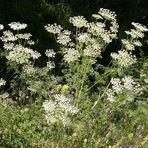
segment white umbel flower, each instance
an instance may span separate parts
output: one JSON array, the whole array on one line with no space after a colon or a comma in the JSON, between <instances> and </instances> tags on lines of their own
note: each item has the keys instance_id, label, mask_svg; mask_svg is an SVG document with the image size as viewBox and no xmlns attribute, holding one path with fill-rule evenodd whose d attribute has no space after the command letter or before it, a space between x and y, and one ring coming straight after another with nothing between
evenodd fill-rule
<instances>
[{"instance_id":1,"label":"white umbel flower","mask_svg":"<svg viewBox=\"0 0 148 148\"><path fill-rule=\"evenodd\" d=\"M114 11L109 11L111 10L107 9L100 8L100 11L98 12L100 15L106 19L111 20L115 20L116 19L116 15Z\"/></svg>"},{"instance_id":2,"label":"white umbel flower","mask_svg":"<svg viewBox=\"0 0 148 148\"><path fill-rule=\"evenodd\" d=\"M22 34L18 34L14 35L19 39L22 39L29 40L32 35L29 33L26 33Z\"/></svg>"},{"instance_id":3,"label":"white umbel flower","mask_svg":"<svg viewBox=\"0 0 148 148\"><path fill-rule=\"evenodd\" d=\"M15 45L17 46L13 47L13 51L12 49L6 57L9 61L14 61L19 64L21 64L28 63L30 58L35 59L37 59L41 56L40 53L36 52L38 51L33 51L32 49L24 47L21 45Z\"/></svg>"},{"instance_id":4,"label":"white umbel flower","mask_svg":"<svg viewBox=\"0 0 148 148\"><path fill-rule=\"evenodd\" d=\"M8 50L12 50L14 46L14 43L4 43L3 48L4 46L4 49Z\"/></svg>"},{"instance_id":5,"label":"white umbel flower","mask_svg":"<svg viewBox=\"0 0 148 148\"><path fill-rule=\"evenodd\" d=\"M32 40L28 40L27 43L29 45L34 45L36 43Z\"/></svg>"},{"instance_id":6,"label":"white umbel flower","mask_svg":"<svg viewBox=\"0 0 148 148\"><path fill-rule=\"evenodd\" d=\"M139 23L132 22L132 24L138 31L143 32L147 32L148 31L148 27L147 29L146 26L142 25Z\"/></svg>"},{"instance_id":7,"label":"white umbel flower","mask_svg":"<svg viewBox=\"0 0 148 148\"><path fill-rule=\"evenodd\" d=\"M1 86L5 85L6 81L1 78L0 81L0 86Z\"/></svg>"},{"instance_id":8,"label":"white umbel flower","mask_svg":"<svg viewBox=\"0 0 148 148\"><path fill-rule=\"evenodd\" d=\"M28 75L34 75L35 74L37 70L35 69L33 65L26 65L24 66L23 67L23 72Z\"/></svg>"},{"instance_id":9,"label":"white umbel flower","mask_svg":"<svg viewBox=\"0 0 148 148\"><path fill-rule=\"evenodd\" d=\"M110 29L113 33L117 33L118 31L119 26L116 20L112 21L111 20L111 25Z\"/></svg>"},{"instance_id":10,"label":"white umbel flower","mask_svg":"<svg viewBox=\"0 0 148 148\"><path fill-rule=\"evenodd\" d=\"M56 23L52 24L47 24L45 27L46 30L50 33L57 34L61 33L62 27L61 26L56 24Z\"/></svg>"},{"instance_id":11,"label":"white umbel flower","mask_svg":"<svg viewBox=\"0 0 148 148\"><path fill-rule=\"evenodd\" d=\"M74 24L72 25L78 28L86 27L87 23L87 20L82 16L73 16L75 17L70 17L69 22L70 20L70 23Z\"/></svg>"},{"instance_id":12,"label":"white umbel flower","mask_svg":"<svg viewBox=\"0 0 148 148\"><path fill-rule=\"evenodd\" d=\"M119 98L118 97L118 95L122 95L119 97L120 99L123 95L123 99L125 99L120 103L126 103L126 101L131 101L129 102L133 101L136 96L140 94L142 89L140 88L140 84L135 81L132 76L126 76L123 78L112 78L111 81L111 88L110 88L106 91L107 99L108 101L112 102L116 101L114 100Z\"/></svg>"},{"instance_id":13,"label":"white umbel flower","mask_svg":"<svg viewBox=\"0 0 148 148\"><path fill-rule=\"evenodd\" d=\"M98 14L92 14L92 17L96 19L96 20L100 20L104 18L100 15Z\"/></svg>"},{"instance_id":14,"label":"white umbel flower","mask_svg":"<svg viewBox=\"0 0 148 148\"><path fill-rule=\"evenodd\" d=\"M141 47L142 45L142 43L138 40L134 41L131 43L135 46Z\"/></svg>"},{"instance_id":15,"label":"white umbel flower","mask_svg":"<svg viewBox=\"0 0 148 148\"><path fill-rule=\"evenodd\" d=\"M93 57L93 58L97 57L101 55L101 45L96 43L95 43L91 45L87 45L85 49L84 50L84 55L89 57Z\"/></svg>"},{"instance_id":16,"label":"white umbel flower","mask_svg":"<svg viewBox=\"0 0 148 148\"><path fill-rule=\"evenodd\" d=\"M1 23L0 25L0 30L3 30L4 28L4 27Z\"/></svg>"},{"instance_id":17,"label":"white umbel flower","mask_svg":"<svg viewBox=\"0 0 148 148\"><path fill-rule=\"evenodd\" d=\"M45 116L48 124L49 123L53 124L57 123L61 123L65 126L69 125L70 123L70 119L68 115L71 114L73 115L78 113L79 110L75 106L70 104L70 99L65 97L64 95L57 94L55 95L54 96L54 101L50 100L45 100L45 102L43 102L43 106L45 111Z\"/></svg>"},{"instance_id":18,"label":"white umbel flower","mask_svg":"<svg viewBox=\"0 0 148 148\"><path fill-rule=\"evenodd\" d=\"M117 93L118 93L122 92L123 88L123 85L122 87L121 82L119 78L111 78L111 82L113 90Z\"/></svg>"},{"instance_id":19,"label":"white umbel flower","mask_svg":"<svg viewBox=\"0 0 148 148\"><path fill-rule=\"evenodd\" d=\"M65 30L59 34L57 38L57 41L59 44L66 45L69 43L70 43L71 39L70 36L71 32L67 30Z\"/></svg>"},{"instance_id":20,"label":"white umbel flower","mask_svg":"<svg viewBox=\"0 0 148 148\"><path fill-rule=\"evenodd\" d=\"M81 43L86 43L88 40L89 42L90 36L88 33L81 33L83 34L79 34L78 37L78 41Z\"/></svg>"},{"instance_id":21,"label":"white umbel flower","mask_svg":"<svg viewBox=\"0 0 148 148\"><path fill-rule=\"evenodd\" d=\"M45 55L50 58L54 58L56 53L55 53L53 49L48 49L47 51L46 49Z\"/></svg>"},{"instance_id":22,"label":"white umbel flower","mask_svg":"<svg viewBox=\"0 0 148 148\"><path fill-rule=\"evenodd\" d=\"M115 94L113 90L112 89L108 89L106 92L107 98L108 101L113 102L115 101L115 95L114 97Z\"/></svg>"},{"instance_id":23,"label":"white umbel flower","mask_svg":"<svg viewBox=\"0 0 148 148\"><path fill-rule=\"evenodd\" d=\"M50 70L54 68L55 68L55 64L53 62L49 61L47 63L47 68Z\"/></svg>"},{"instance_id":24,"label":"white umbel flower","mask_svg":"<svg viewBox=\"0 0 148 148\"><path fill-rule=\"evenodd\" d=\"M92 34L93 35L98 36L102 36L100 35L104 34L105 30L104 26L105 28L105 24L100 22L101 23L94 24L96 23L91 22L93 23L89 23L87 24L88 30L88 32Z\"/></svg>"},{"instance_id":25,"label":"white umbel flower","mask_svg":"<svg viewBox=\"0 0 148 148\"><path fill-rule=\"evenodd\" d=\"M134 81L132 77L133 76L124 76L126 77L122 78L122 82L125 83L123 85L125 89L129 90L133 90L136 83Z\"/></svg>"},{"instance_id":26,"label":"white umbel flower","mask_svg":"<svg viewBox=\"0 0 148 148\"><path fill-rule=\"evenodd\" d=\"M11 23L7 25L9 25L11 29L16 30L21 30L26 28L27 26L27 24L18 22L13 22Z\"/></svg>"},{"instance_id":27,"label":"white umbel flower","mask_svg":"<svg viewBox=\"0 0 148 148\"><path fill-rule=\"evenodd\" d=\"M136 57L127 51L125 50L121 50L117 53L111 53L111 57L116 61L117 61L118 65L122 66L123 67L127 67L135 63L136 63L137 59L136 61Z\"/></svg>"},{"instance_id":28,"label":"white umbel flower","mask_svg":"<svg viewBox=\"0 0 148 148\"><path fill-rule=\"evenodd\" d=\"M74 48L67 48L66 50L65 48L64 56L64 60L69 63L74 61L78 60L79 56L80 58L80 53Z\"/></svg>"},{"instance_id":29,"label":"white umbel flower","mask_svg":"<svg viewBox=\"0 0 148 148\"><path fill-rule=\"evenodd\" d=\"M4 31L3 33L4 35L0 38L3 42L7 42L12 41L12 42L17 40L17 36L16 38L12 32L8 30L9 31Z\"/></svg>"},{"instance_id":30,"label":"white umbel flower","mask_svg":"<svg viewBox=\"0 0 148 148\"><path fill-rule=\"evenodd\" d=\"M126 49L131 51L134 50L135 50L135 46L128 41L130 40L123 39L121 40Z\"/></svg>"}]
</instances>

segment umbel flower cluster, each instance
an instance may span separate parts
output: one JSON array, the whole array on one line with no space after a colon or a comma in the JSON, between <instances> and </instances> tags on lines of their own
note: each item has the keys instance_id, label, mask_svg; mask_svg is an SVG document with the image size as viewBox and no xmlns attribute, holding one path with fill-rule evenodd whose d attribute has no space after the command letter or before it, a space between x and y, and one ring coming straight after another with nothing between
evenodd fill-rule
<instances>
[{"instance_id":1,"label":"umbel flower cluster","mask_svg":"<svg viewBox=\"0 0 148 148\"><path fill-rule=\"evenodd\" d=\"M31 39L32 35L29 33L21 33L21 31L27 27L27 24L15 22L8 24L11 30L5 30L0 38L2 40L4 51L2 55L6 56L8 66L12 69L16 71L16 78L20 79L16 83L20 82L22 77L23 81L26 81L25 91L30 92L27 94L31 94L31 97L37 96L47 98L43 103L43 107L45 111L45 116L48 123L54 124L59 122L66 126L71 123L70 117L79 111L77 107L82 98L82 100L91 93L88 93L89 88L93 88L92 86L99 84L98 80L98 75L101 81L107 78L100 78L102 76L94 69L97 60L101 58L104 51L108 44L117 39L117 35L119 26L117 22L115 12L101 8L97 14L93 14L92 17L93 21L89 22L82 16L78 16L70 17L69 21L75 28L75 33L68 30L64 30L60 25L54 24L48 24L44 26L47 32L54 34L55 37L60 49L59 53L62 54L63 58L60 69L64 64L64 70L61 69L62 76L54 73L53 69L56 65L53 61L56 56L54 49L46 49L45 54L47 59L46 66L41 68L34 65L35 61L38 60L41 54L33 49L35 42ZM111 53L113 69L115 67L117 71L116 74L109 73L108 77L112 79L107 85L106 89L102 89L98 94L98 99L103 96L106 99L111 102L118 102L119 99L121 102L132 101L141 93L140 85L134 79L134 77L127 74L122 73L122 77L118 78L119 73L118 71L122 69L127 69L138 61L136 56L133 54L137 47L141 47L142 43L139 41L144 37L144 33L148 31L146 27L138 23L131 23L135 28L124 32L127 34L127 38L122 40L122 48L116 53ZM66 83L74 93L72 99L66 97L67 94L55 91L52 95L49 95L49 90L56 90L59 83L58 80L66 81ZM0 86L5 85L6 81L0 78ZM90 80L88 78L93 77L94 81L94 85L89 84ZM0 30L4 30L4 26L0 24ZM146 75L143 79L147 82ZM72 101L75 105L71 105ZM104 90L103 95L100 95ZM96 105L94 103L93 109ZM105 74L109 72L105 71ZM91 96L87 97L91 99Z\"/></svg>"},{"instance_id":2,"label":"umbel flower cluster","mask_svg":"<svg viewBox=\"0 0 148 148\"><path fill-rule=\"evenodd\" d=\"M4 48L6 51L6 57L9 61L14 62L18 64L24 64L28 63L31 59L33 60L38 59L41 55L37 51L33 51L29 46L34 45L34 41L33 41L30 39L32 35L29 33L25 33L23 34L18 32L21 30L26 28L27 26L28 25L23 23L17 22L13 22L7 25L11 26L9 27L15 31L17 30L17 33L15 34L9 30L3 32L3 36L0 38L3 42L4 44Z\"/></svg>"},{"instance_id":3,"label":"umbel flower cluster","mask_svg":"<svg viewBox=\"0 0 148 148\"><path fill-rule=\"evenodd\" d=\"M0 81L0 86L1 86L5 85L6 81L1 78Z\"/></svg>"},{"instance_id":4,"label":"umbel flower cluster","mask_svg":"<svg viewBox=\"0 0 148 148\"><path fill-rule=\"evenodd\" d=\"M144 36L144 32L147 32L148 30L146 27L141 25L142 24L136 23L133 22L132 24L135 28L136 29L132 29L129 31L125 31L125 32L127 35L127 39L123 39L122 42L123 46L122 50L118 51L118 53L112 53L111 56L117 63L119 66L123 67L127 67L137 62L136 56L132 53L135 49L137 47L141 47L142 45L142 44L139 40L139 38L143 38Z\"/></svg>"},{"instance_id":5,"label":"umbel flower cluster","mask_svg":"<svg viewBox=\"0 0 148 148\"><path fill-rule=\"evenodd\" d=\"M71 63L77 61L79 61L80 58L85 56L89 58L91 63L95 63L96 62L96 58L101 56L101 53L105 46L110 43L114 39L117 37L118 27L119 27L117 22L115 13L106 9L100 9L99 13L91 15L95 18L96 22L89 22L82 16L78 16L70 17L69 21L75 28L76 26L76 36L72 37L72 33L71 32L67 30L63 30L63 29L60 25L54 24L53 25L49 24L45 26L45 28L48 32L56 35L57 39L57 43L58 43L62 46L64 57L64 61L70 64ZM105 19L109 21L110 27L105 23Z\"/></svg>"},{"instance_id":6,"label":"umbel flower cluster","mask_svg":"<svg viewBox=\"0 0 148 148\"><path fill-rule=\"evenodd\" d=\"M45 100L45 102L43 102L43 106L45 111L45 115L46 117L47 123L56 124L54 123L59 123L59 122L63 124L65 126L70 124L70 120L69 116L70 114L73 115L78 113L78 111L77 107L74 107L76 106L70 104L70 101L71 99L65 97L64 95L57 94L55 95L54 96L54 101L50 100Z\"/></svg>"},{"instance_id":7,"label":"umbel flower cluster","mask_svg":"<svg viewBox=\"0 0 148 148\"><path fill-rule=\"evenodd\" d=\"M111 88L106 91L107 96L107 100L109 100L111 102L118 101L116 100L117 96L119 96L121 94L123 94L124 98L123 102L128 101L133 101L138 94L142 92L141 91L139 83L136 83L132 77L133 76L125 76L125 77L121 79L119 78L112 78L110 82L111 82Z\"/></svg>"}]
</instances>

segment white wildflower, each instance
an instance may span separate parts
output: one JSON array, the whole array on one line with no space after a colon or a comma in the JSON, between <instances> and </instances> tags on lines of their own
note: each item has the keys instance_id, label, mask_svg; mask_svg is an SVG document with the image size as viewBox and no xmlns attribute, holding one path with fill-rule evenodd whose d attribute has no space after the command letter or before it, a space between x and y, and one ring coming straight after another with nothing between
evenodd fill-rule
<instances>
[{"instance_id":1,"label":"white wildflower","mask_svg":"<svg viewBox=\"0 0 148 148\"><path fill-rule=\"evenodd\" d=\"M68 42L68 47L72 48L76 46L75 43L71 42L69 44Z\"/></svg>"},{"instance_id":2,"label":"white wildflower","mask_svg":"<svg viewBox=\"0 0 148 148\"><path fill-rule=\"evenodd\" d=\"M100 16L102 15L96 14L92 14L92 18L93 17L97 20L104 19Z\"/></svg>"},{"instance_id":3,"label":"white wildflower","mask_svg":"<svg viewBox=\"0 0 148 148\"><path fill-rule=\"evenodd\" d=\"M69 22L70 20L70 23L74 24L72 25L78 28L86 27L87 21L83 16L73 16L75 17L70 17Z\"/></svg>"},{"instance_id":4,"label":"white wildflower","mask_svg":"<svg viewBox=\"0 0 148 148\"><path fill-rule=\"evenodd\" d=\"M96 25L96 26L100 28L104 28L106 25L105 24L101 22L97 22Z\"/></svg>"},{"instance_id":5,"label":"white wildflower","mask_svg":"<svg viewBox=\"0 0 148 148\"><path fill-rule=\"evenodd\" d=\"M122 103L126 103L126 101L133 101L135 97L141 93L142 91L142 90L139 84L135 82L132 76L124 76L126 77L119 79L121 78L112 78L111 81L111 88L106 91L107 99L108 100L111 102L115 101L116 96L118 99L118 95L121 95L122 94L122 96L120 96L120 99L123 95L124 98L123 98L124 100L120 103L124 104Z\"/></svg>"},{"instance_id":6,"label":"white wildflower","mask_svg":"<svg viewBox=\"0 0 148 148\"><path fill-rule=\"evenodd\" d=\"M122 50L118 51L118 55L117 53L111 53L111 57L116 61L117 61L118 65L125 67L127 67L135 63L137 62L135 61L137 61L135 56L130 53L127 53L129 52L125 50Z\"/></svg>"},{"instance_id":7,"label":"white wildflower","mask_svg":"<svg viewBox=\"0 0 148 148\"><path fill-rule=\"evenodd\" d=\"M93 23L89 23L87 24L88 30L88 32L96 36L100 36L100 35L104 34L105 31L104 26L105 28L105 24L101 23L98 23L96 26L96 24L92 22Z\"/></svg>"},{"instance_id":8,"label":"white wildflower","mask_svg":"<svg viewBox=\"0 0 148 148\"><path fill-rule=\"evenodd\" d=\"M112 42L112 38L109 33L110 32L105 31L105 32L101 34L101 36L105 43L111 43Z\"/></svg>"},{"instance_id":9,"label":"white wildflower","mask_svg":"<svg viewBox=\"0 0 148 148\"><path fill-rule=\"evenodd\" d=\"M37 59L40 57L40 53L36 52L38 51L33 51L32 49L24 47L21 45L15 45L17 46L13 47L13 51L12 49L6 57L7 59L11 61L15 61L16 63L21 64L28 63L30 58Z\"/></svg>"},{"instance_id":10,"label":"white wildflower","mask_svg":"<svg viewBox=\"0 0 148 148\"><path fill-rule=\"evenodd\" d=\"M65 126L69 125L70 123L70 118L67 116L70 114L77 114L79 110L74 106L70 104L70 99L65 97L64 95L56 94L54 97L54 101L50 100L49 101L45 100L45 103L44 101L43 105L45 112L45 116L48 124L49 123L53 124L59 122L60 122Z\"/></svg>"},{"instance_id":11,"label":"white wildflower","mask_svg":"<svg viewBox=\"0 0 148 148\"><path fill-rule=\"evenodd\" d=\"M69 36L71 35L71 31L67 30L63 30L63 32L62 33Z\"/></svg>"},{"instance_id":12,"label":"white wildflower","mask_svg":"<svg viewBox=\"0 0 148 148\"><path fill-rule=\"evenodd\" d=\"M7 25L9 25L11 29L16 30L21 30L26 28L27 26L27 24L18 22L13 22L11 23Z\"/></svg>"},{"instance_id":13,"label":"white wildflower","mask_svg":"<svg viewBox=\"0 0 148 148\"><path fill-rule=\"evenodd\" d=\"M131 35L131 32L130 31L126 31L124 32L128 35Z\"/></svg>"},{"instance_id":14,"label":"white wildflower","mask_svg":"<svg viewBox=\"0 0 148 148\"><path fill-rule=\"evenodd\" d=\"M4 46L4 49L8 50L12 50L14 46L14 43L4 43L3 48Z\"/></svg>"},{"instance_id":15,"label":"white wildflower","mask_svg":"<svg viewBox=\"0 0 148 148\"><path fill-rule=\"evenodd\" d=\"M51 112L55 109L56 105L56 102L54 102L50 100L49 101L47 100L46 99L44 103L43 101L43 106L45 110L46 113Z\"/></svg>"},{"instance_id":16,"label":"white wildflower","mask_svg":"<svg viewBox=\"0 0 148 148\"><path fill-rule=\"evenodd\" d=\"M80 58L80 53L74 48L67 48L66 50L65 48L64 56L64 60L69 63L74 61L78 60L79 56Z\"/></svg>"},{"instance_id":17,"label":"white wildflower","mask_svg":"<svg viewBox=\"0 0 148 148\"><path fill-rule=\"evenodd\" d=\"M32 35L29 33L26 33L22 34L18 34L14 35L19 39L22 39L29 40Z\"/></svg>"},{"instance_id":18,"label":"white wildflower","mask_svg":"<svg viewBox=\"0 0 148 148\"><path fill-rule=\"evenodd\" d=\"M71 32L67 30L65 30L59 34L57 38L57 41L59 44L66 45L71 41L70 36Z\"/></svg>"},{"instance_id":19,"label":"white wildflower","mask_svg":"<svg viewBox=\"0 0 148 148\"><path fill-rule=\"evenodd\" d=\"M115 20L116 19L116 15L115 12L111 11L108 9L106 9L100 8L100 11L98 13L103 17L106 19L111 20Z\"/></svg>"},{"instance_id":20,"label":"white wildflower","mask_svg":"<svg viewBox=\"0 0 148 148\"><path fill-rule=\"evenodd\" d=\"M132 50L130 51L135 50L135 46L131 44L127 44L126 46L125 44L125 48L128 50Z\"/></svg>"},{"instance_id":21,"label":"white wildflower","mask_svg":"<svg viewBox=\"0 0 148 148\"><path fill-rule=\"evenodd\" d=\"M113 102L115 101L115 95L114 97L115 94L113 90L109 89L106 91L107 99L108 101Z\"/></svg>"},{"instance_id":22,"label":"white wildflower","mask_svg":"<svg viewBox=\"0 0 148 148\"><path fill-rule=\"evenodd\" d=\"M29 75L34 75L36 73L36 69L32 66L34 65L26 65L24 66L23 67L23 72Z\"/></svg>"},{"instance_id":23,"label":"white wildflower","mask_svg":"<svg viewBox=\"0 0 148 148\"><path fill-rule=\"evenodd\" d=\"M8 30L9 31L4 31L3 33L4 35L0 38L3 42L16 41L17 39L12 32Z\"/></svg>"},{"instance_id":24,"label":"white wildflower","mask_svg":"<svg viewBox=\"0 0 148 148\"><path fill-rule=\"evenodd\" d=\"M85 56L94 57L100 56L101 52L100 48L101 50L101 45L96 43L95 43L91 45L87 45L85 49L84 50L84 54Z\"/></svg>"},{"instance_id":25,"label":"white wildflower","mask_svg":"<svg viewBox=\"0 0 148 148\"><path fill-rule=\"evenodd\" d=\"M6 81L1 78L0 81L0 86L2 86L6 84Z\"/></svg>"},{"instance_id":26,"label":"white wildflower","mask_svg":"<svg viewBox=\"0 0 148 148\"><path fill-rule=\"evenodd\" d=\"M30 54L30 58L34 59L34 60L39 58L41 55L39 52L35 51L33 51L33 50L29 48L24 48L26 49L26 53Z\"/></svg>"},{"instance_id":27,"label":"white wildflower","mask_svg":"<svg viewBox=\"0 0 148 148\"><path fill-rule=\"evenodd\" d=\"M56 23L52 24L47 24L45 27L46 30L50 33L56 34L60 34L62 29L62 27L61 26L56 24Z\"/></svg>"},{"instance_id":28,"label":"white wildflower","mask_svg":"<svg viewBox=\"0 0 148 148\"><path fill-rule=\"evenodd\" d=\"M28 40L27 43L29 45L34 45L36 43L32 40Z\"/></svg>"},{"instance_id":29,"label":"white wildflower","mask_svg":"<svg viewBox=\"0 0 148 148\"><path fill-rule=\"evenodd\" d=\"M147 32L148 31L148 27L147 29L146 26L142 25L139 23L132 22L132 24L138 31L143 32Z\"/></svg>"},{"instance_id":30,"label":"white wildflower","mask_svg":"<svg viewBox=\"0 0 148 148\"><path fill-rule=\"evenodd\" d=\"M117 33L118 31L119 26L116 20L112 21L111 20L111 25L110 29L113 33Z\"/></svg>"},{"instance_id":31,"label":"white wildflower","mask_svg":"<svg viewBox=\"0 0 148 148\"><path fill-rule=\"evenodd\" d=\"M126 34L131 36L133 39L139 38L143 38L144 37L144 33L138 31L133 29L130 30L132 31L125 31Z\"/></svg>"},{"instance_id":32,"label":"white wildflower","mask_svg":"<svg viewBox=\"0 0 148 148\"><path fill-rule=\"evenodd\" d=\"M142 45L142 43L138 40L134 41L131 43L135 46L141 47Z\"/></svg>"},{"instance_id":33,"label":"white wildflower","mask_svg":"<svg viewBox=\"0 0 148 148\"><path fill-rule=\"evenodd\" d=\"M123 87L119 78L111 78L111 82L113 90L118 94L118 93L122 92L123 88Z\"/></svg>"},{"instance_id":34,"label":"white wildflower","mask_svg":"<svg viewBox=\"0 0 148 148\"><path fill-rule=\"evenodd\" d=\"M78 37L78 41L81 43L85 43L89 40L90 36L88 33L81 33L83 34L79 34Z\"/></svg>"},{"instance_id":35,"label":"white wildflower","mask_svg":"<svg viewBox=\"0 0 148 148\"><path fill-rule=\"evenodd\" d=\"M129 40L125 39L123 39L121 40L126 49L131 51L134 50L135 50L135 46L131 43L130 44Z\"/></svg>"},{"instance_id":36,"label":"white wildflower","mask_svg":"<svg viewBox=\"0 0 148 148\"><path fill-rule=\"evenodd\" d=\"M53 62L49 61L47 63L47 68L51 70L51 69L55 68L55 64Z\"/></svg>"},{"instance_id":37,"label":"white wildflower","mask_svg":"<svg viewBox=\"0 0 148 148\"><path fill-rule=\"evenodd\" d=\"M133 76L125 76L123 79L122 77L123 87L128 90L133 90L136 83L134 81L132 77Z\"/></svg>"},{"instance_id":38,"label":"white wildflower","mask_svg":"<svg viewBox=\"0 0 148 148\"><path fill-rule=\"evenodd\" d=\"M94 23L95 22L89 23L87 23L88 32L95 36L101 37L105 42L106 43L110 43L112 40L113 39L117 37L117 34L119 26L117 22L115 21L117 20L113 20L112 22L111 20L111 25L109 29L107 31L106 27L107 28L105 23L100 22Z\"/></svg>"},{"instance_id":39,"label":"white wildflower","mask_svg":"<svg viewBox=\"0 0 148 148\"><path fill-rule=\"evenodd\" d=\"M143 38L144 37L144 33L138 31L133 29L131 29L131 36L134 38Z\"/></svg>"},{"instance_id":40,"label":"white wildflower","mask_svg":"<svg viewBox=\"0 0 148 148\"><path fill-rule=\"evenodd\" d=\"M55 53L53 49L48 49L47 51L46 49L45 55L50 58L54 58L56 53Z\"/></svg>"},{"instance_id":41,"label":"white wildflower","mask_svg":"<svg viewBox=\"0 0 148 148\"><path fill-rule=\"evenodd\" d=\"M0 25L0 30L3 30L4 28L4 27L1 23Z\"/></svg>"}]
</instances>

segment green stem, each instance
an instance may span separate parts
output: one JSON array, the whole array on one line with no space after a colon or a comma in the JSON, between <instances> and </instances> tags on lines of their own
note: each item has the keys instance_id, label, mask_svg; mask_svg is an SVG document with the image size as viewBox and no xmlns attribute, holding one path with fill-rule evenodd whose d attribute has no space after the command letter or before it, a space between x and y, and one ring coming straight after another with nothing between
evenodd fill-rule
<instances>
[{"instance_id":1,"label":"green stem","mask_svg":"<svg viewBox=\"0 0 148 148\"><path fill-rule=\"evenodd\" d=\"M87 69L86 71L82 78L80 89L78 92L77 100L79 100L80 97L82 92L83 87L85 80L86 75L87 73Z\"/></svg>"},{"instance_id":2,"label":"green stem","mask_svg":"<svg viewBox=\"0 0 148 148\"><path fill-rule=\"evenodd\" d=\"M110 85L111 81L110 81L104 91L102 95L99 94L99 96L97 100L97 102L96 100L92 108L91 107L92 111L94 108L98 103L100 99L104 96L106 91Z\"/></svg>"},{"instance_id":3,"label":"green stem","mask_svg":"<svg viewBox=\"0 0 148 148\"><path fill-rule=\"evenodd\" d=\"M78 87L76 93L77 94L76 101L78 106L78 103L81 96L84 84L88 71L89 67L89 65L88 60L84 66L84 68L82 73L83 77L82 75L82 81L80 83L80 87Z\"/></svg>"}]
</instances>

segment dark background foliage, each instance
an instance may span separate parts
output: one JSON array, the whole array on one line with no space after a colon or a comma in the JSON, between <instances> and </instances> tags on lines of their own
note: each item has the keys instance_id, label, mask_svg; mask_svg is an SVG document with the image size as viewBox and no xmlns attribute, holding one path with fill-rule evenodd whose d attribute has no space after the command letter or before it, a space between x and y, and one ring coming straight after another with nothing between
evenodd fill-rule
<instances>
[{"instance_id":1,"label":"dark background foliage","mask_svg":"<svg viewBox=\"0 0 148 148\"><path fill-rule=\"evenodd\" d=\"M91 18L91 14L96 13L97 13L100 8L106 8L116 12L118 21L120 26L119 34L119 38L124 36L123 31L128 29L131 28L131 22L138 22L144 24L142 25L147 25L148 23L148 0L0 0L0 23L6 25L11 22L16 21L27 23L29 27L27 31L31 33L34 37L34 40L38 42L38 44L35 49L39 50L42 54L47 48L57 48L54 40L51 35L50 35L45 31L44 26L45 24L50 23L55 23L61 24L64 28L69 28L70 26L68 19L71 16L77 15L81 15L85 16L88 20ZM115 50L117 50L116 43L112 43L114 44L110 47L113 48L114 46ZM146 45L142 48L146 48Z\"/></svg>"}]
</instances>

